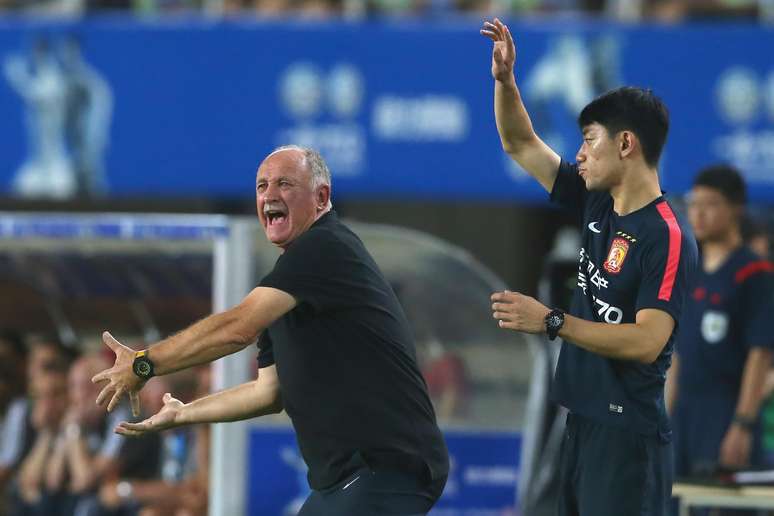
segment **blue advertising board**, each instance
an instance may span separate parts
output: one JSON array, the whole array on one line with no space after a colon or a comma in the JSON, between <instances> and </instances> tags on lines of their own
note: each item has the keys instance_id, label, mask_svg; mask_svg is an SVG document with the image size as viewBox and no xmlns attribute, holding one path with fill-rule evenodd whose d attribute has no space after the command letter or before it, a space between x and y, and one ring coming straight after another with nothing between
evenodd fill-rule
<instances>
[{"instance_id":1,"label":"blue advertising board","mask_svg":"<svg viewBox=\"0 0 774 516\"><path fill-rule=\"evenodd\" d=\"M520 434L513 432L473 432L445 430L444 434L450 454L451 472L442 497L431 512L430 516L512 516L516 514L516 488L521 441ZM287 516L295 515L310 492L306 478L306 467L299 453L293 431L290 427L266 428L256 427L251 430L249 437L249 461L247 481L247 514L251 516L264 516L268 515Z\"/></svg>"},{"instance_id":2,"label":"blue advertising board","mask_svg":"<svg viewBox=\"0 0 774 516\"><path fill-rule=\"evenodd\" d=\"M407 21L358 23L236 20L216 22L188 18L149 22L112 18L70 23L40 22L8 18L0 23L0 194L61 197L76 195L155 196L253 196L255 167L270 150L279 144L296 143L320 148L334 173L334 196L541 201L545 194L500 149L492 110L491 43L478 34L478 21L470 19L433 23ZM754 201L774 201L774 64L763 48L774 48L774 29L754 26L626 26L569 20L510 24L518 45L517 77L538 134L571 162L581 140L574 120L582 106L600 92L625 83L649 87L664 98L671 111L672 126L661 168L664 188L673 193L685 192L698 168L717 161L732 162L745 172Z\"/></svg>"}]
</instances>

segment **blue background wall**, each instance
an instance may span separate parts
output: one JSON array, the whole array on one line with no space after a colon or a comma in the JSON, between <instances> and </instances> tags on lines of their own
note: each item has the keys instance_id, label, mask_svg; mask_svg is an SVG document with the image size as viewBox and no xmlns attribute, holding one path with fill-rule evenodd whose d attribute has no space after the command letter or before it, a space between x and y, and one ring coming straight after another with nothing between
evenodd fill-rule
<instances>
[{"instance_id":1,"label":"blue background wall","mask_svg":"<svg viewBox=\"0 0 774 516\"><path fill-rule=\"evenodd\" d=\"M418 22L349 24L227 22L211 23L194 19L143 23L109 19L57 25L11 19L0 23L0 59L28 51L35 37L77 34L87 60L111 85L115 101L107 160L109 190L113 195L253 196L254 168L273 146L291 141L318 146L332 165L337 196L461 199L543 200L542 192L501 153L492 114L491 44L478 34L478 21L470 20L428 26ZM673 125L661 169L667 191L684 192L697 168L717 160L730 161L745 169L754 201L774 200L774 62L765 48L774 48L774 30L747 26L657 27L554 22L510 24L518 46L517 75L539 134L572 161L580 139L574 120L579 108L602 90L624 83L652 87L670 106ZM0 82L0 191L6 191L27 153L23 103L5 80Z\"/></svg>"}]
</instances>

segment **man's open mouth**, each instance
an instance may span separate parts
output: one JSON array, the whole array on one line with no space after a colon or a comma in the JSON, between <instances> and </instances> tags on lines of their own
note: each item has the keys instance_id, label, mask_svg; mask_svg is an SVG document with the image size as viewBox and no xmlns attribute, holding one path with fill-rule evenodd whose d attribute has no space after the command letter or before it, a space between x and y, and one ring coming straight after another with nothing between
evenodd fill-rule
<instances>
[{"instance_id":1,"label":"man's open mouth","mask_svg":"<svg viewBox=\"0 0 774 516\"><path fill-rule=\"evenodd\" d=\"M284 211L280 210L266 210L265 214L267 222L267 225L271 226L273 225L280 224L286 221L288 215Z\"/></svg>"}]
</instances>

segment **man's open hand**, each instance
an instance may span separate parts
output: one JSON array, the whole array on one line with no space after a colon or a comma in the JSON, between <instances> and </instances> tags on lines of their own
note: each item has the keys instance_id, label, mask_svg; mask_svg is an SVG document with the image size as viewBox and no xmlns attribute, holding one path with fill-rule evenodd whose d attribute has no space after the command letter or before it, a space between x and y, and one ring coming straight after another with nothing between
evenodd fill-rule
<instances>
[{"instance_id":1,"label":"man's open hand","mask_svg":"<svg viewBox=\"0 0 774 516\"><path fill-rule=\"evenodd\" d=\"M485 21L480 33L493 41L492 68L493 79L503 82L507 82L513 79L513 72L516 54L515 45L508 27L501 22L498 18L494 18L493 22Z\"/></svg>"},{"instance_id":2,"label":"man's open hand","mask_svg":"<svg viewBox=\"0 0 774 516\"><path fill-rule=\"evenodd\" d=\"M108 332L103 332L102 337L103 341L116 355L114 366L95 375L92 379L92 383L108 382L99 394L96 401L97 405L102 405L110 398L107 408L108 412L112 411L120 401L121 397L125 394L129 395L134 417L139 416L140 408L138 391L143 387L144 381L133 373L133 366L135 351L119 342Z\"/></svg>"}]
</instances>

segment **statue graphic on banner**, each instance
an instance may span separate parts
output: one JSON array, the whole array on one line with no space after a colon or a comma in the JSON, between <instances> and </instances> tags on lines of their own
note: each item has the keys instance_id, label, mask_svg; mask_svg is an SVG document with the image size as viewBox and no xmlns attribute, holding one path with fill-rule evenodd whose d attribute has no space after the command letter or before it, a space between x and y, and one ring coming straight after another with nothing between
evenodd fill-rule
<instances>
[{"instance_id":1,"label":"statue graphic on banner","mask_svg":"<svg viewBox=\"0 0 774 516\"><path fill-rule=\"evenodd\" d=\"M47 38L37 38L29 56L17 54L5 58L4 71L6 79L25 104L28 146L28 155L16 173L11 186L14 193L23 197L66 199L76 196L97 196L105 193L106 185L103 161L108 141L110 122L112 115L112 94L109 86L99 73L86 63L81 56L79 42L70 35L60 44L58 56Z\"/></svg>"}]
</instances>

